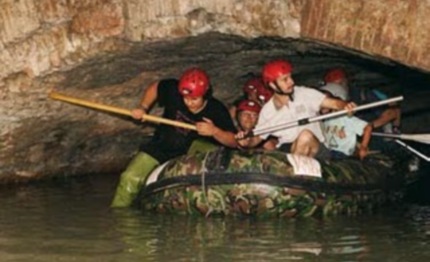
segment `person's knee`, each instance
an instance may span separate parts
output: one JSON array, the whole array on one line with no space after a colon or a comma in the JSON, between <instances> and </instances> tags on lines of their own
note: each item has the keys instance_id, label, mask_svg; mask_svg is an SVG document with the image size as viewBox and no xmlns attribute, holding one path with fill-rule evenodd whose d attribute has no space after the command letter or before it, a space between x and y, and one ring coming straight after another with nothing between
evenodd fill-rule
<instances>
[{"instance_id":1,"label":"person's knee","mask_svg":"<svg viewBox=\"0 0 430 262\"><path fill-rule=\"evenodd\" d=\"M306 129L301 132L293 145L291 152L297 154L309 156L314 156L318 150L319 142L318 140L313 133L309 130Z\"/></svg>"},{"instance_id":2,"label":"person's knee","mask_svg":"<svg viewBox=\"0 0 430 262\"><path fill-rule=\"evenodd\" d=\"M298 145L304 144L308 144L313 143L316 141L316 137L315 136L310 130L306 129L305 129L301 131L296 140L296 141Z\"/></svg>"}]
</instances>

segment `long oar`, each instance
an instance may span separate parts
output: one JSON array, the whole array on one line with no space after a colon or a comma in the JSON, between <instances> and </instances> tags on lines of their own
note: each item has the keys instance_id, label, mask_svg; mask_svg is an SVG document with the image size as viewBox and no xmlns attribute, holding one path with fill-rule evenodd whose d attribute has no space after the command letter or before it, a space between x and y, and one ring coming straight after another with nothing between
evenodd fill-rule
<instances>
[{"instance_id":1,"label":"long oar","mask_svg":"<svg viewBox=\"0 0 430 262\"><path fill-rule=\"evenodd\" d=\"M51 92L49 95L50 98L74 104L104 111L119 114L128 116L132 116L131 110L126 109L108 105L106 105L90 101L62 94L55 92ZM196 130L196 126L194 125L168 119L147 114L144 114L142 118L147 121L157 123L169 125L178 127L192 130Z\"/></svg>"},{"instance_id":2,"label":"long oar","mask_svg":"<svg viewBox=\"0 0 430 262\"><path fill-rule=\"evenodd\" d=\"M430 161L430 157L427 156L415 149L401 141L397 139L395 139L395 142L399 144L404 147L410 151L423 159L428 162Z\"/></svg>"},{"instance_id":3,"label":"long oar","mask_svg":"<svg viewBox=\"0 0 430 262\"><path fill-rule=\"evenodd\" d=\"M396 134L384 133L372 132L372 135L377 136L391 138L406 140L409 140L422 143L430 144L430 134Z\"/></svg>"},{"instance_id":4,"label":"long oar","mask_svg":"<svg viewBox=\"0 0 430 262\"><path fill-rule=\"evenodd\" d=\"M302 125L305 125L310 123L327 119L336 117L347 114L350 111L346 110L342 110L323 115L306 118L273 126L252 131L248 136L256 136L275 132L281 130ZM356 112L359 111L395 102L401 101L403 100L403 96L396 97L359 106L355 107L352 111Z\"/></svg>"}]
</instances>

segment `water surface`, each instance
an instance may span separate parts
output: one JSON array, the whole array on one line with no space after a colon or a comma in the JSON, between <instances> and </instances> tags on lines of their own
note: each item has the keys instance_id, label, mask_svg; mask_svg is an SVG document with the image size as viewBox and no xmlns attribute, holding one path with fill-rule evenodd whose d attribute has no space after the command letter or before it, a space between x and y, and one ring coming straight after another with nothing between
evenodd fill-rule
<instances>
[{"instance_id":1,"label":"water surface","mask_svg":"<svg viewBox=\"0 0 430 262\"><path fill-rule=\"evenodd\" d=\"M430 249L428 245L430 233L430 206L408 203L370 215L351 217L336 217L320 219L311 218L292 220L275 219L263 220L231 218L202 218L167 215L145 214L137 210L127 209L111 210L109 206L118 178L111 175L101 175L62 179L25 185L12 185L2 187L0 191L0 261L430 261Z\"/></svg>"}]
</instances>

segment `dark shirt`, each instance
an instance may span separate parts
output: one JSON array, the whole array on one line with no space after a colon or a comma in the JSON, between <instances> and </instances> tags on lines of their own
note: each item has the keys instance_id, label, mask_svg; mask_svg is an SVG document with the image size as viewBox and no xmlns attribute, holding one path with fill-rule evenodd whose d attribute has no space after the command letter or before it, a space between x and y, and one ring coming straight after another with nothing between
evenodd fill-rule
<instances>
[{"instance_id":1,"label":"dark shirt","mask_svg":"<svg viewBox=\"0 0 430 262\"><path fill-rule=\"evenodd\" d=\"M350 93L350 99L358 105L361 105L376 102L381 100L384 98L377 96L378 92L373 89L365 88L351 88ZM381 115L384 110L388 108L388 106L380 106L378 107L361 111L356 113L356 116L368 122L370 122L376 119Z\"/></svg>"},{"instance_id":2,"label":"dark shirt","mask_svg":"<svg viewBox=\"0 0 430 262\"><path fill-rule=\"evenodd\" d=\"M204 121L203 118L208 118L219 128L226 131L236 132L233 122L227 109L220 101L210 96L207 100L206 106L202 110L195 114L189 111L183 100L182 96L178 90L178 80L174 79L166 79L159 82L157 90L157 100L160 106L164 108L163 117L169 119L186 123L193 124L197 122ZM202 139L218 145L220 143L213 138L199 135L196 131L173 126L160 124L156 130L153 139L148 143L141 146L141 151L148 153L155 158L161 163L166 161L172 158L186 153L195 139Z\"/></svg>"}]
</instances>

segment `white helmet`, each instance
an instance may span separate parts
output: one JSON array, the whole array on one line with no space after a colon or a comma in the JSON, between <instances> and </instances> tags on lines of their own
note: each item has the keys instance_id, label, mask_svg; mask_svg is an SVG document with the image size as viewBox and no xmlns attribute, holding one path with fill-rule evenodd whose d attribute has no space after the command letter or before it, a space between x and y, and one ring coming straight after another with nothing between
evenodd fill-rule
<instances>
[{"instance_id":1,"label":"white helmet","mask_svg":"<svg viewBox=\"0 0 430 262\"><path fill-rule=\"evenodd\" d=\"M348 89L345 87L341 85L334 83L328 83L320 88L321 90L326 91L330 93L334 96L339 98L343 100L349 100L349 98Z\"/></svg>"}]
</instances>

